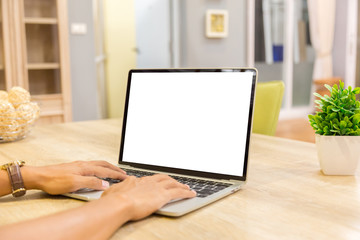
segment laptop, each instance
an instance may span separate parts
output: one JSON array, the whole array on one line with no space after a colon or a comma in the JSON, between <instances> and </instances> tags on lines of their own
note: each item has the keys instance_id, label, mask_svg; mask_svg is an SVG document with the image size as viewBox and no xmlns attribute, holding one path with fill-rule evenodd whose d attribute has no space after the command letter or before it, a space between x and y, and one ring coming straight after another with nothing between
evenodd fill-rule
<instances>
[{"instance_id":1,"label":"laptop","mask_svg":"<svg viewBox=\"0 0 360 240\"><path fill-rule=\"evenodd\" d=\"M130 175L140 176L161 173L168 174L179 181L187 184L198 193L195 198L171 201L155 213L168 216L181 216L211 203L239 190L246 181L255 93L257 78L257 70L253 68L228 68L226 69L135 69L129 71L119 156L119 167L123 169ZM82 190L65 195L84 200L98 199L101 195L102 191Z\"/></svg>"}]
</instances>

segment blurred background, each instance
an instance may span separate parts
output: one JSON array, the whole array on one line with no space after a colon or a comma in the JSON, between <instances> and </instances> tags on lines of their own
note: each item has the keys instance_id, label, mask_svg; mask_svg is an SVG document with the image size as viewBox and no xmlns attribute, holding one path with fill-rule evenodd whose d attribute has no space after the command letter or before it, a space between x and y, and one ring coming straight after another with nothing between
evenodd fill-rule
<instances>
[{"instance_id":1,"label":"blurred background","mask_svg":"<svg viewBox=\"0 0 360 240\"><path fill-rule=\"evenodd\" d=\"M358 32L359 21L357 0L210 0L90 0L1 0L0 5L1 9L0 42L0 89L9 90L12 86L19 85L29 90L34 99L38 101L42 110L40 124L122 117L127 77L130 68L189 68L256 67L259 72L259 82L282 80L285 84L285 92L279 118L278 135L285 135L293 130L297 134L304 132L306 136L302 139L312 141L312 130L308 128L307 115L314 112L312 92L320 90L320 84L337 82L340 78L346 85L359 86L359 75L357 70L360 63L357 51L359 47Z\"/></svg>"}]
</instances>

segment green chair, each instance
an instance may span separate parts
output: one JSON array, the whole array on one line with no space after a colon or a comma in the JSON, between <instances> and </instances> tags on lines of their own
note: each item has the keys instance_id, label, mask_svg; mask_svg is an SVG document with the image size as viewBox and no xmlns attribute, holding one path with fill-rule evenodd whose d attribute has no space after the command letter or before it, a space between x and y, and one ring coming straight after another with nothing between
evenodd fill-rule
<instances>
[{"instance_id":1,"label":"green chair","mask_svg":"<svg viewBox=\"0 0 360 240\"><path fill-rule=\"evenodd\" d=\"M281 81L270 81L266 82L258 83L256 89L255 106L253 120L253 133L265 134L266 135L274 136L276 129L284 92L284 83Z\"/></svg>"}]
</instances>

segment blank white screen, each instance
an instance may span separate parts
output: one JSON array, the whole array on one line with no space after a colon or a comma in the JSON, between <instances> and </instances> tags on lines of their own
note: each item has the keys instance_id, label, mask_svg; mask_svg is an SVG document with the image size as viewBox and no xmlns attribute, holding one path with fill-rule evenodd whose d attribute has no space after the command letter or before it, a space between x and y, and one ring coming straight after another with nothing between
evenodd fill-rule
<instances>
[{"instance_id":1,"label":"blank white screen","mask_svg":"<svg viewBox=\"0 0 360 240\"><path fill-rule=\"evenodd\" d=\"M250 102L253 74L252 72L167 72L138 73L134 72L132 76L127 117L126 130L122 161L209 172L239 176L243 175Z\"/></svg>"}]
</instances>

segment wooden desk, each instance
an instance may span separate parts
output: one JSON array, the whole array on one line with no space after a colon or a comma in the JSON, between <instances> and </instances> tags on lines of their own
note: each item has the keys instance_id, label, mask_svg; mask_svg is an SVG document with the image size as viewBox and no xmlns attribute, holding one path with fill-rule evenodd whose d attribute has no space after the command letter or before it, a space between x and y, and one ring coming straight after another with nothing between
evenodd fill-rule
<instances>
[{"instance_id":1,"label":"wooden desk","mask_svg":"<svg viewBox=\"0 0 360 240\"><path fill-rule=\"evenodd\" d=\"M252 141L248 182L242 190L215 203L180 218L170 218L154 215L144 220L126 224L115 233L112 239L138 239L145 240L158 239L259 239L360 239L360 187L358 177L343 177L325 176L320 172L314 144L259 135L254 135ZM117 164L120 135L120 120L103 120L97 121L74 123L36 127L26 139L17 142L0 145L0 164L16 158L27 160L27 164L40 165L81 160L103 159L115 164ZM0 225L33 218L86 204L81 201L58 196L51 196L39 191L31 191L23 198L14 200L11 196L0 198Z\"/></svg>"}]
</instances>

